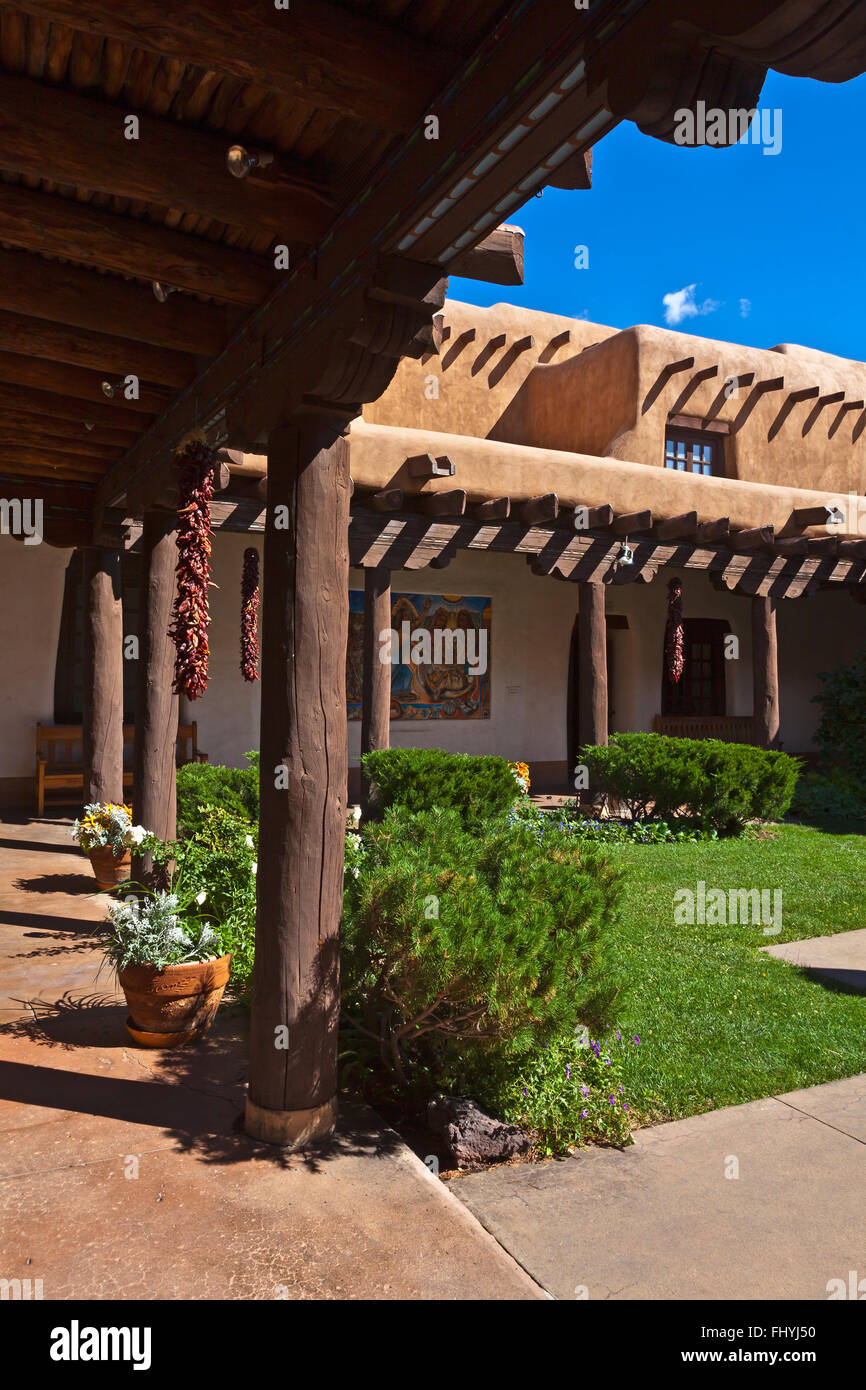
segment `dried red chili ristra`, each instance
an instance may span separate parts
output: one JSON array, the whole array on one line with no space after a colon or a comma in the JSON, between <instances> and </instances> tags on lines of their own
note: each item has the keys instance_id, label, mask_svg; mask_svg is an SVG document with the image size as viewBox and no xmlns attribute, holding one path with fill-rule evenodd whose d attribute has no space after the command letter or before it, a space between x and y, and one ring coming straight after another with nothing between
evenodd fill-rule
<instances>
[{"instance_id":1,"label":"dried red chili ristra","mask_svg":"<svg viewBox=\"0 0 866 1390\"><path fill-rule=\"evenodd\" d=\"M259 556L256 548L250 547L244 551L241 587L241 654L240 667L244 680L252 682L259 678L257 669L259 652L257 633L257 619L259 604Z\"/></svg>"},{"instance_id":2,"label":"dried red chili ristra","mask_svg":"<svg viewBox=\"0 0 866 1390\"><path fill-rule=\"evenodd\" d=\"M178 525L176 540L178 559L176 567L177 589L169 635L176 647L174 690L192 700L204 694L207 685L209 650L208 638L211 537L210 508L216 452L202 441L192 441L178 456L179 480Z\"/></svg>"}]
</instances>

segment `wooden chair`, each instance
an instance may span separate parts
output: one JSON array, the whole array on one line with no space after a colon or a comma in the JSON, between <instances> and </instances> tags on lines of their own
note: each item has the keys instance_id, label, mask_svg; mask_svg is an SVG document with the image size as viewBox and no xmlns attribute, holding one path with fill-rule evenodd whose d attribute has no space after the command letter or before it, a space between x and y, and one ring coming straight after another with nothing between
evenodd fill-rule
<instances>
[{"instance_id":1,"label":"wooden chair","mask_svg":"<svg viewBox=\"0 0 866 1390\"><path fill-rule=\"evenodd\" d=\"M83 764L82 725L48 725L36 723L36 806L38 815L43 816L47 792L59 792L55 804L82 803L83 797L84 765ZM196 721L178 726L176 762L178 767L193 762L206 763L209 756L198 749ZM127 724L123 726L124 746L124 762L123 783L124 795L132 792L132 751L135 725Z\"/></svg>"}]
</instances>

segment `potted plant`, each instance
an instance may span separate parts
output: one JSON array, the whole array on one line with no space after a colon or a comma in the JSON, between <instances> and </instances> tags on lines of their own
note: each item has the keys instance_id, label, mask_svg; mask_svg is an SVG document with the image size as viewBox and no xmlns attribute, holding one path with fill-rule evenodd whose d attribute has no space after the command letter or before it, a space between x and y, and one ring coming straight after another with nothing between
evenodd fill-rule
<instances>
[{"instance_id":1,"label":"potted plant","mask_svg":"<svg viewBox=\"0 0 866 1390\"><path fill-rule=\"evenodd\" d=\"M102 889L112 889L129 878L130 852L132 846L140 845L147 835L145 827L132 825L131 807L110 803L93 803L85 806L82 818L75 821L71 832L83 851L89 855L98 887Z\"/></svg>"},{"instance_id":2,"label":"potted plant","mask_svg":"<svg viewBox=\"0 0 866 1390\"><path fill-rule=\"evenodd\" d=\"M203 890L194 897L175 891L142 889L140 895L111 903L102 936L104 953L115 968L129 1008L128 1032L139 1045L151 1047L175 1047L200 1038L211 1026L230 975L231 954L223 954L219 934L195 912L207 896Z\"/></svg>"}]
</instances>

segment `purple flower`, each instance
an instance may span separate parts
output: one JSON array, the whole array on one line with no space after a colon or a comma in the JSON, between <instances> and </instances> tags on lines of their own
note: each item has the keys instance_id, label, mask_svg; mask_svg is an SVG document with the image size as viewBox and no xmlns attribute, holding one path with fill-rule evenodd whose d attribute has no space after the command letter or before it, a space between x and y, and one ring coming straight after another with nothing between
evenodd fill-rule
<instances>
[{"instance_id":1,"label":"purple flower","mask_svg":"<svg viewBox=\"0 0 866 1390\"><path fill-rule=\"evenodd\" d=\"M523 1090L523 1096L526 1097L527 1095L527 1089L524 1085Z\"/></svg>"},{"instance_id":2,"label":"purple flower","mask_svg":"<svg viewBox=\"0 0 866 1390\"><path fill-rule=\"evenodd\" d=\"M615 1104L615 1099L613 1095L612 1094L609 1098L609 1102L610 1106Z\"/></svg>"},{"instance_id":3,"label":"purple flower","mask_svg":"<svg viewBox=\"0 0 866 1390\"><path fill-rule=\"evenodd\" d=\"M571 1073L570 1064L567 1064L565 1069L566 1079L570 1081Z\"/></svg>"},{"instance_id":4,"label":"purple flower","mask_svg":"<svg viewBox=\"0 0 866 1390\"><path fill-rule=\"evenodd\" d=\"M623 1087L620 1083L619 1087L619 1091L621 1095L623 1092Z\"/></svg>"},{"instance_id":5,"label":"purple flower","mask_svg":"<svg viewBox=\"0 0 866 1390\"><path fill-rule=\"evenodd\" d=\"M621 1040L621 1035L620 1031L617 1030L615 1035L617 1040Z\"/></svg>"},{"instance_id":6,"label":"purple flower","mask_svg":"<svg viewBox=\"0 0 866 1390\"><path fill-rule=\"evenodd\" d=\"M627 1103L624 1103L624 1109L626 1112L630 1109L629 1108Z\"/></svg>"},{"instance_id":7,"label":"purple flower","mask_svg":"<svg viewBox=\"0 0 866 1390\"><path fill-rule=\"evenodd\" d=\"M589 1094L589 1088L585 1085L580 1086L581 1093L585 1096Z\"/></svg>"},{"instance_id":8,"label":"purple flower","mask_svg":"<svg viewBox=\"0 0 866 1390\"><path fill-rule=\"evenodd\" d=\"M580 1112L580 1117L583 1118L587 1118L589 1113L585 1110L584 1110Z\"/></svg>"},{"instance_id":9,"label":"purple flower","mask_svg":"<svg viewBox=\"0 0 866 1390\"><path fill-rule=\"evenodd\" d=\"M635 1035L633 1038L633 1042L635 1045L639 1045L640 1041L639 1036Z\"/></svg>"}]
</instances>

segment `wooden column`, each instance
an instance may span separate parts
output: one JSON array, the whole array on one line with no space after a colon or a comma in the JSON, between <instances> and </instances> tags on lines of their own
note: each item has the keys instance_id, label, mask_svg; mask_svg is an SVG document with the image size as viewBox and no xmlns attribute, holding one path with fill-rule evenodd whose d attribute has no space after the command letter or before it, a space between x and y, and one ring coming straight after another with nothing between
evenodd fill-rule
<instances>
[{"instance_id":1,"label":"wooden column","mask_svg":"<svg viewBox=\"0 0 866 1390\"><path fill-rule=\"evenodd\" d=\"M390 747L390 706L392 663L382 660L382 634L391 629L391 593L390 570L384 565L365 569L365 584L363 648L361 754ZM371 781L362 770L362 811L365 816L370 812Z\"/></svg>"},{"instance_id":2,"label":"wooden column","mask_svg":"<svg viewBox=\"0 0 866 1390\"><path fill-rule=\"evenodd\" d=\"M580 748L590 745L606 745L608 741L608 704L605 599L604 584L592 581L579 582L578 655L578 682L579 704L578 739Z\"/></svg>"},{"instance_id":3,"label":"wooden column","mask_svg":"<svg viewBox=\"0 0 866 1390\"><path fill-rule=\"evenodd\" d=\"M294 1148L332 1131L335 1116L337 1030L339 1013L339 925L342 911L347 775L347 739L345 669L348 622L348 527L350 487L348 449L343 417L303 413L269 435L268 508L263 561L260 806L255 953L246 1129L253 1137Z\"/></svg>"},{"instance_id":4,"label":"wooden column","mask_svg":"<svg viewBox=\"0 0 866 1390\"><path fill-rule=\"evenodd\" d=\"M755 596L752 600L752 628L753 702L755 741L759 746L769 748L779 745L780 715L776 613L776 600L768 597Z\"/></svg>"},{"instance_id":5,"label":"wooden column","mask_svg":"<svg viewBox=\"0 0 866 1390\"><path fill-rule=\"evenodd\" d=\"M123 621L121 591L121 556L119 551L94 547L85 551L84 596L83 734L84 792L85 803L102 802L123 803Z\"/></svg>"},{"instance_id":6,"label":"wooden column","mask_svg":"<svg viewBox=\"0 0 866 1390\"><path fill-rule=\"evenodd\" d=\"M176 548L175 543L176 516L169 512L149 511L144 513L141 543L141 588L139 642L138 697L135 728L133 785L134 819L162 839L174 839L176 831L176 748L178 717L178 697L173 691L175 649L168 635L175 589ZM142 856L133 862L133 878L150 875L150 856Z\"/></svg>"}]
</instances>

